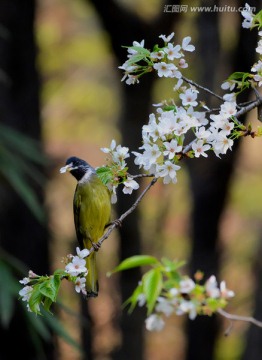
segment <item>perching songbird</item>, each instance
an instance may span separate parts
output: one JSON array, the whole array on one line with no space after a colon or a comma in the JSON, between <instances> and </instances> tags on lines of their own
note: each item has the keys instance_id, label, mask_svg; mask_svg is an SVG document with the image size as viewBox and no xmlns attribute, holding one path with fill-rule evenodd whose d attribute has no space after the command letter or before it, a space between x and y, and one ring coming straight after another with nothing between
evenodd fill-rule
<instances>
[{"instance_id":1,"label":"perching songbird","mask_svg":"<svg viewBox=\"0 0 262 360\"><path fill-rule=\"evenodd\" d=\"M106 226L110 223L111 207L110 194L108 189L101 181L97 175L95 169L87 163L87 162L76 157L71 157L66 160L66 165L60 169L60 173L69 172L75 177L78 182L75 191L73 203L74 221L77 238L81 249L89 249L96 244L103 234ZM96 297L98 294L98 277L96 263L96 251L93 251L86 259L86 265L88 272L86 279L86 287L87 297Z\"/></svg>"}]
</instances>

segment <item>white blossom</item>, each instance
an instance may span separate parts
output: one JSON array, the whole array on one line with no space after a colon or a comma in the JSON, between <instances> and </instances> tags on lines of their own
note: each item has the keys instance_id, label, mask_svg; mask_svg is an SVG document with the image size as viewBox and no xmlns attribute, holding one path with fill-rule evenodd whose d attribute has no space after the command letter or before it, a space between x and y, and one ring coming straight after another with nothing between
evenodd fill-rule
<instances>
[{"instance_id":1,"label":"white blossom","mask_svg":"<svg viewBox=\"0 0 262 360\"><path fill-rule=\"evenodd\" d=\"M223 99L228 102L236 102L236 93L228 93L223 95Z\"/></svg>"},{"instance_id":2,"label":"white blossom","mask_svg":"<svg viewBox=\"0 0 262 360\"><path fill-rule=\"evenodd\" d=\"M128 194L132 194L133 190L137 190L139 188L139 184L134 180L132 178L128 177L126 181L123 182L124 186L123 191L123 193Z\"/></svg>"},{"instance_id":3,"label":"white blossom","mask_svg":"<svg viewBox=\"0 0 262 360\"><path fill-rule=\"evenodd\" d=\"M173 31L171 34L167 36L165 35L160 35L159 38L160 38L165 42L170 42L170 39L171 41L175 34Z\"/></svg>"},{"instance_id":4,"label":"white blossom","mask_svg":"<svg viewBox=\"0 0 262 360\"><path fill-rule=\"evenodd\" d=\"M19 292L20 297L21 296L23 301L27 301L28 302L32 294L33 288L32 286L27 286L23 287Z\"/></svg>"},{"instance_id":5,"label":"white blossom","mask_svg":"<svg viewBox=\"0 0 262 360\"><path fill-rule=\"evenodd\" d=\"M153 52L152 51L150 55L151 59L156 59L160 60L165 56L165 52L161 50Z\"/></svg>"},{"instance_id":6,"label":"white blossom","mask_svg":"<svg viewBox=\"0 0 262 360\"><path fill-rule=\"evenodd\" d=\"M228 88L231 92L232 91L236 85L235 81L231 80L226 80L228 81L223 82L221 86L221 88L224 90L228 90Z\"/></svg>"},{"instance_id":7,"label":"white blossom","mask_svg":"<svg viewBox=\"0 0 262 360\"><path fill-rule=\"evenodd\" d=\"M221 105L221 110L220 112L226 117L230 117L236 113L237 112L236 103L237 102L227 102L227 101Z\"/></svg>"},{"instance_id":8,"label":"white blossom","mask_svg":"<svg viewBox=\"0 0 262 360\"><path fill-rule=\"evenodd\" d=\"M205 152L209 150L211 146L207 144L206 143L205 145L203 140L198 140L192 144L192 149L194 152L195 157L200 157L200 155L206 157L208 156Z\"/></svg>"},{"instance_id":9,"label":"white blossom","mask_svg":"<svg viewBox=\"0 0 262 360\"><path fill-rule=\"evenodd\" d=\"M258 45L256 49L256 52L260 54L262 54L262 40L259 40Z\"/></svg>"},{"instance_id":10,"label":"white blossom","mask_svg":"<svg viewBox=\"0 0 262 360\"><path fill-rule=\"evenodd\" d=\"M187 294L191 292L195 287L195 283L192 279L188 278L188 279L181 280L179 284L179 291L183 294Z\"/></svg>"},{"instance_id":11,"label":"white blossom","mask_svg":"<svg viewBox=\"0 0 262 360\"><path fill-rule=\"evenodd\" d=\"M177 83L173 88L174 91L178 91L176 90L180 89L181 85L183 84L183 80L181 78L179 79L178 79Z\"/></svg>"},{"instance_id":12,"label":"white blossom","mask_svg":"<svg viewBox=\"0 0 262 360\"><path fill-rule=\"evenodd\" d=\"M195 50L195 46L191 44L189 44L191 40L191 38L192 37L188 36L184 38L182 42L182 49L185 51L193 52Z\"/></svg>"},{"instance_id":13,"label":"white blossom","mask_svg":"<svg viewBox=\"0 0 262 360\"><path fill-rule=\"evenodd\" d=\"M217 137L213 143L214 153L215 151L216 156L219 156L219 154L226 154L227 150L230 149L231 151L233 144L233 140L228 138L222 134L218 132Z\"/></svg>"},{"instance_id":14,"label":"white blossom","mask_svg":"<svg viewBox=\"0 0 262 360\"><path fill-rule=\"evenodd\" d=\"M258 84L259 87L262 86L262 75L256 74L255 76L254 74L254 80L259 83Z\"/></svg>"},{"instance_id":15,"label":"white blossom","mask_svg":"<svg viewBox=\"0 0 262 360\"><path fill-rule=\"evenodd\" d=\"M226 299L234 297L235 295L234 291L227 289L225 281L222 281L220 284L220 289L221 297L222 297Z\"/></svg>"},{"instance_id":16,"label":"white blossom","mask_svg":"<svg viewBox=\"0 0 262 360\"><path fill-rule=\"evenodd\" d=\"M69 275L73 276L77 276L82 273L87 273L87 268L85 267L86 263L87 262L83 259L77 256L74 256L71 262L66 265L65 270Z\"/></svg>"},{"instance_id":17,"label":"white blossom","mask_svg":"<svg viewBox=\"0 0 262 360\"><path fill-rule=\"evenodd\" d=\"M84 277L77 277L74 283L75 285L75 291L78 293L82 292L85 296L86 294L86 288L85 290L86 278Z\"/></svg>"},{"instance_id":18,"label":"white blossom","mask_svg":"<svg viewBox=\"0 0 262 360\"><path fill-rule=\"evenodd\" d=\"M195 134L198 139L201 139L205 141L208 139L211 134L212 133L203 126L202 126L197 129Z\"/></svg>"},{"instance_id":19,"label":"white blossom","mask_svg":"<svg viewBox=\"0 0 262 360\"><path fill-rule=\"evenodd\" d=\"M78 247L76 248L76 252L78 256L78 257L83 259L87 257L90 253L91 252L87 249L80 250L80 248Z\"/></svg>"},{"instance_id":20,"label":"white blossom","mask_svg":"<svg viewBox=\"0 0 262 360\"><path fill-rule=\"evenodd\" d=\"M241 10L241 13L244 18L243 22L242 23L242 27L245 28L251 28L253 19L254 18L254 14L253 14L251 9L249 5L246 3L244 8L242 12Z\"/></svg>"},{"instance_id":21,"label":"white blossom","mask_svg":"<svg viewBox=\"0 0 262 360\"><path fill-rule=\"evenodd\" d=\"M186 68L188 68L188 64L184 58L181 58L178 63L178 66L183 69Z\"/></svg>"},{"instance_id":22,"label":"white blossom","mask_svg":"<svg viewBox=\"0 0 262 360\"><path fill-rule=\"evenodd\" d=\"M111 142L110 147L108 148L101 148L101 151L105 153L111 153L116 147L116 141L113 139Z\"/></svg>"},{"instance_id":23,"label":"white blossom","mask_svg":"<svg viewBox=\"0 0 262 360\"><path fill-rule=\"evenodd\" d=\"M166 157L167 155L170 160L174 158L175 154L181 152L182 150L182 146L178 145L177 140L175 139L173 139L169 142L164 142L163 145L165 145L166 150L163 153Z\"/></svg>"},{"instance_id":24,"label":"white blossom","mask_svg":"<svg viewBox=\"0 0 262 360\"><path fill-rule=\"evenodd\" d=\"M181 46L179 45L174 46L174 45L170 43L169 42L167 46L164 50L167 55L167 58L172 61L172 60L176 59L181 58L182 55L180 51L181 50Z\"/></svg>"},{"instance_id":25,"label":"white blossom","mask_svg":"<svg viewBox=\"0 0 262 360\"><path fill-rule=\"evenodd\" d=\"M140 43L137 41L133 41L133 47L140 47L144 48L145 41L143 39ZM129 49L127 50L130 55L127 56L130 57L137 54L137 50L131 48L127 48Z\"/></svg>"},{"instance_id":26,"label":"white blossom","mask_svg":"<svg viewBox=\"0 0 262 360\"><path fill-rule=\"evenodd\" d=\"M174 64L170 63L160 62L155 64L154 63L153 68L158 71L157 72L159 77L174 77L174 73L173 72L178 69L177 68Z\"/></svg>"},{"instance_id":27,"label":"white blossom","mask_svg":"<svg viewBox=\"0 0 262 360\"><path fill-rule=\"evenodd\" d=\"M182 315L186 313L188 314L189 318L189 319L193 320L196 318L197 314L196 308L195 304L191 301L183 300L180 304L176 311L177 315Z\"/></svg>"},{"instance_id":28,"label":"white blossom","mask_svg":"<svg viewBox=\"0 0 262 360\"><path fill-rule=\"evenodd\" d=\"M155 307L156 312L162 313L166 315L166 316L170 316L174 311L174 306L171 301L163 297L159 297L157 300L157 305Z\"/></svg>"},{"instance_id":29,"label":"white blossom","mask_svg":"<svg viewBox=\"0 0 262 360\"><path fill-rule=\"evenodd\" d=\"M159 165L157 166L155 176L158 177L163 177L163 180L164 184L167 184L171 182L174 183L178 182L177 181L176 173L181 167L175 164L168 160L169 161L165 161L163 165Z\"/></svg>"},{"instance_id":30,"label":"white blossom","mask_svg":"<svg viewBox=\"0 0 262 360\"><path fill-rule=\"evenodd\" d=\"M150 331L161 331L164 327L165 323L161 316L160 316L156 314L151 314L145 321L146 325L146 329Z\"/></svg>"},{"instance_id":31,"label":"white blossom","mask_svg":"<svg viewBox=\"0 0 262 360\"><path fill-rule=\"evenodd\" d=\"M187 105L193 106L197 106L198 102L196 101L197 97L198 91L191 89L187 89L185 92L180 94L179 96L182 101L182 105L185 106L189 106Z\"/></svg>"},{"instance_id":32,"label":"white blossom","mask_svg":"<svg viewBox=\"0 0 262 360\"><path fill-rule=\"evenodd\" d=\"M28 284L30 281L29 277L25 277L21 280L19 280L20 283L24 285Z\"/></svg>"},{"instance_id":33,"label":"white blossom","mask_svg":"<svg viewBox=\"0 0 262 360\"><path fill-rule=\"evenodd\" d=\"M211 275L207 281L206 280L205 287L206 291L209 297L214 298L219 298L220 294L220 290L219 290L216 278L213 274L212 277Z\"/></svg>"}]
</instances>

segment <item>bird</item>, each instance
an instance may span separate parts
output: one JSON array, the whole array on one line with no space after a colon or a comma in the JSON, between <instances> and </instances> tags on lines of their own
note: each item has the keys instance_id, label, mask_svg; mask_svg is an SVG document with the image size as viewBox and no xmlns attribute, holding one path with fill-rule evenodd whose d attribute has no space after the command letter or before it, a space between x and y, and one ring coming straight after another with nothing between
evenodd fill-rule
<instances>
[{"instance_id":1,"label":"bird","mask_svg":"<svg viewBox=\"0 0 262 360\"><path fill-rule=\"evenodd\" d=\"M60 173L70 172L77 181L77 185L75 191L73 201L73 208L75 229L80 249L90 249L92 246L96 251L91 252L89 256L86 259L86 267L88 271L86 278L86 294L87 298L98 296L99 287L98 282L98 275L96 261L96 253L99 247L97 243L101 237L102 237L106 227L110 224L111 210L111 198L109 190L102 182L98 176L95 169L84 160L74 156L67 158L65 166L60 169Z\"/></svg>"}]
</instances>

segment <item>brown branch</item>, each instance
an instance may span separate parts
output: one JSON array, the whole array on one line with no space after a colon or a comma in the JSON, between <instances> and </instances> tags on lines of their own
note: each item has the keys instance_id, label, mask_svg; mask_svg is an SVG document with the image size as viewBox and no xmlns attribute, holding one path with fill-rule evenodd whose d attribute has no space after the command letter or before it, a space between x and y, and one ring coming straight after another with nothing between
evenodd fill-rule
<instances>
[{"instance_id":1,"label":"brown branch","mask_svg":"<svg viewBox=\"0 0 262 360\"><path fill-rule=\"evenodd\" d=\"M127 175L134 179L137 178L149 177L153 177L156 175L152 174L137 174L135 175L129 174Z\"/></svg>"},{"instance_id":2,"label":"brown branch","mask_svg":"<svg viewBox=\"0 0 262 360\"><path fill-rule=\"evenodd\" d=\"M250 323L262 328L262 321L256 320L255 318L247 316L243 316L231 314L227 312L222 309L219 309L217 312L222 316L226 318L231 321L242 321ZM232 326L232 324L231 323L225 334L228 335L231 330Z\"/></svg>"},{"instance_id":3,"label":"brown branch","mask_svg":"<svg viewBox=\"0 0 262 360\"><path fill-rule=\"evenodd\" d=\"M224 101L223 97L220 96L209 89L202 86L187 78L183 76L182 77L183 80L191 85L195 86L195 87L200 89L208 93L222 101Z\"/></svg>"}]
</instances>

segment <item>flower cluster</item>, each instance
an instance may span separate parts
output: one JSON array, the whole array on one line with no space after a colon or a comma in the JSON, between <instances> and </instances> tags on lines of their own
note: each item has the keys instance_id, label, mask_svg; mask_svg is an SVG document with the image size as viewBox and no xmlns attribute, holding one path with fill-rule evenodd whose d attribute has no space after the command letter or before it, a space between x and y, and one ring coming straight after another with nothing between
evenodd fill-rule
<instances>
[{"instance_id":1,"label":"flower cluster","mask_svg":"<svg viewBox=\"0 0 262 360\"><path fill-rule=\"evenodd\" d=\"M143 144L140 148L142 153L134 151L136 165L158 178L162 177L165 184L177 182L177 172L180 168L179 162L184 156L191 157L207 156L207 150L213 150L218 157L232 148L233 138L237 137L233 132L236 121L233 116L237 111L235 94L227 94L218 114L214 114L206 107L204 108L211 114L207 117L207 111L200 111L196 108L202 104L198 99L199 92L194 85L185 86L180 69L187 67L184 57L184 52L188 51L192 52L195 48L190 44L191 38L186 36L180 45L174 45L171 41L174 36L174 32L168 36L161 35L160 37L164 42L164 47L160 48L157 44L151 52L144 48L144 40L140 43L134 41L133 46L128 47L128 60L119 68L125 71L124 79L129 85L137 82L139 77L148 72L156 70L159 77L168 77L177 79L174 90L178 92L181 103L181 107L173 103L170 105L163 103L157 108L156 115L152 113L149 117L149 123L142 128L142 140ZM195 140L191 142L192 131L195 136ZM131 189L134 184L132 179Z\"/></svg>"},{"instance_id":2,"label":"flower cluster","mask_svg":"<svg viewBox=\"0 0 262 360\"><path fill-rule=\"evenodd\" d=\"M134 46L128 47L128 60L121 66L119 68L124 71L124 77L121 79L128 84L134 84L139 82L139 78L146 73L156 71L159 77L167 77L179 79L182 77L180 70L188 67L188 63L186 61L184 52L193 52L196 48L190 43L191 39L189 36L184 38L181 45L174 45L171 41L174 36L174 32L167 36L163 35L158 36L164 41L164 46L160 47L156 44L152 52L144 48L145 43L143 39L140 43L134 40L133 45Z\"/></svg>"},{"instance_id":3,"label":"flower cluster","mask_svg":"<svg viewBox=\"0 0 262 360\"><path fill-rule=\"evenodd\" d=\"M20 297L21 295L22 301L28 302L27 303L27 308L29 312L33 311L30 309L29 302L30 299L33 291L33 286L31 285L29 285L40 277L31 270L29 270L28 277L24 277L23 279L19 281L21 284L25 285L19 292ZM40 308L38 304L37 309L37 311L40 311Z\"/></svg>"},{"instance_id":4,"label":"flower cluster","mask_svg":"<svg viewBox=\"0 0 262 360\"><path fill-rule=\"evenodd\" d=\"M80 250L77 246L76 250L77 254L76 256L71 255L71 254L66 257L66 263L65 270L56 270L52 276L40 276L29 270L28 276L19 281L21 284L25 285L19 292L21 299L26 302L28 311L40 314L40 304L48 311L52 303L55 302L61 282L61 280L65 278L73 283L75 287L75 291L84 295L86 295L85 282L86 284L86 276L88 272L85 259L89 255L90 251L86 249Z\"/></svg>"},{"instance_id":5,"label":"flower cluster","mask_svg":"<svg viewBox=\"0 0 262 360\"><path fill-rule=\"evenodd\" d=\"M147 310L146 328L149 330L161 330L165 323L163 316L178 315L182 315L187 314L191 320L195 319L197 315L210 315L224 308L228 302L234 295L233 291L228 289L224 280L219 285L214 274L204 282L204 275L201 271L196 272L193 278L181 274L180 268L186 263L180 261L163 258L159 262L155 257L146 255L136 255L122 261L112 272L113 273L130 269L141 266L148 266L151 268L144 273L135 290L125 304L130 306L130 313L137 306L146 306Z\"/></svg>"},{"instance_id":6,"label":"flower cluster","mask_svg":"<svg viewBox=\"0 0 262 360\"><path fill-rule=\"evenodd\" d=\"M109 148L101 148L102 151L111 157L107 159L109 164L96 170L101 179L108 187L111 192L111 202L114 203L117 201L116 190L119 184L123 184L123 193L127 194L131 194L133 190L137 190L139 188L139 184L127 173L128 168L125 159L130 158L129 150L127 147L123 147L120 145L116 145L116 141L113 139Z\"/></svg>"},{"instance_id":7,"label":"flower cluster","mask_svg":"<svg viewBox=\"0 0 262 360\"><path fill-rule=\"evenodd\" d=\"M89 256L89 250L87 249L80 250L77 246L76 250L77 254L76 256L71 255L67 256L70 258L70 262L68 262L65 268L65 272L70 276L71 281L75 284L75 288L76 292L80 293L81 291L85 296L86 294L85 284L86 282L86 278L85 278L88 272L87 268L86 267L86 263L85 258Z\"/></svg>"},{"instance_id":8,"label":"flower cluster","mask_svg":"<svg viewBox=\"0 0 262 360\"><path fill-rule=\"evenodd\" d=\"M157 117L154 113L150 115L148 124L143 126L142 130L143 144L141 148L143 153L133 152L135 159L135 164L158 177L162 177L165 184L177 182L176 172L180 169L178 162L184 156L197 157L202 156L207 157L206 151L212 149L218 157L232 147L233 143L232 138L234 126L234 120L233 116L237 111L235 102L226 102L221 105L219 114L212 114L207 118L204 112L200 112L193 109L198 105L197 97L198 91L192 87L186 88L180 94L183 106L175 106L170 110L166 110L162 108L157 108ZM192 131L195 136L195 140L188 147L189 141L187 135Z\"/></svg>"},{"instance_id":9,"label":"flower cluster","mask_svg":"<svg viewBox=\"0 0 262 360\"><path fill-rule=\"evenodd\" d=\"M256 49L256 51L259 55L259 59L251 68L251 72L255 74L247 73L239 73L241 72L234 73L229 77L227 81L223 83L221 87L225 90L230 90L231 92L234 90L239 92L231 94L227 94L224 96L235 96L246 88L253 86L262 87L262 57L261 59L262 51L262 31L258 32L259 37ZM261 28L261 12L255 15L252 11L251 7L247 4L245 4L245 8L241 13L244 18L242 25L243 28L251 29L256 27Z\"/></svg>"},{"instance_id":10,"label":"flower cluster","mask_svg":"<svg viewBox=\"0 0 262 360\"><path fill-rule=\"evenodd\" d=\"M174 37L174 32L168 36L161 35L160 38L165 42L163 47L155 45L152 52L144 48L144 40L140 43L135 41L132 46L128 48L128 60L119 68L125 71L123 79L129 84L135 84L143 74L156 70L159 77L168 77L176 79L174 90L178 92L181 103L180 107L174 103L170 104L162 103L157 109L156 114L150 114L148 124L142 127L142 140L143 144L140 148L141 152L133 151L136 165L158 178L162 177L165 184L177 182L177 172L180 168L179 162L184 156L191 157L208 156L207 151L212 150L218 158L232 148L234 140L245 133L245 127L240 124L235 116L238 108L236 101L237 94L250 87L253 81L260 87L262 83L262 60L254 64L251 70L254 74L236 72L231 75L227 81L222 84L222 89L231 91L223 96L224 101L221 105L218 114L204 106L202 102L198 101L198 90L191 82L189 87L184 85L185 79L179 71L188 66L185 60L184 51L192 52L195 48L190 44L191 38L186 36L180 45L175 45L171 41ZM259 14L255 16L247 3L242 13L244 18L243 26L248 28L261 26ZM260 37L256 50L260 55L262 52L262 41ZM201 111L197 109L201 105L208 111ZM191 141L193 131L195 139ZM258 35L262 36L261 30ZM238 92L233 92L236 88Z\"/></svg>"},{"instance_id":11,"label":"flower cluster","mask_svg":"<svg viewBox=\"0 0 262 360\"><path fill-rule=\"evenodd\" d=\"M213 274L205 283L204 285L200 285L190 278L183 278L176 287L171 288L158 297L153 313L149 315L145 321L147 330L152 331L158 331L162 330L165 324L163 316L169 317L170 315L175 314L179 316L186 314L188 315L189 319L194 320L197 315L210 315L219 309L224 307L229 299L234 296L234 292L227 289L225 281L222 281L219 287L216 278ZM139 305L141 306L145 304L145 296L140 293L139 300Z\"/></svg>"}]
</instances>

